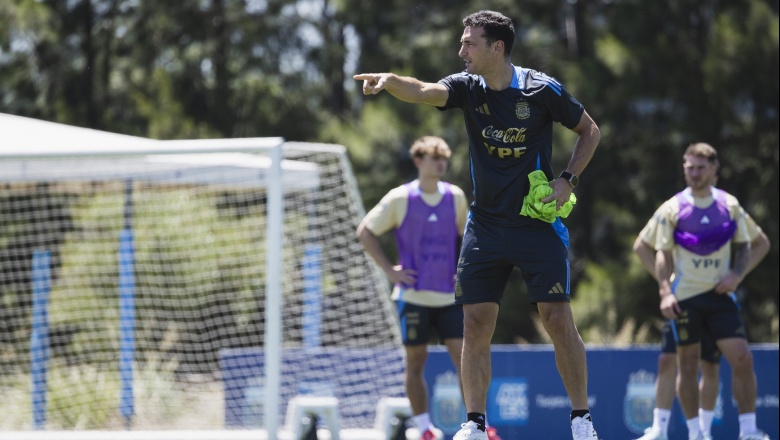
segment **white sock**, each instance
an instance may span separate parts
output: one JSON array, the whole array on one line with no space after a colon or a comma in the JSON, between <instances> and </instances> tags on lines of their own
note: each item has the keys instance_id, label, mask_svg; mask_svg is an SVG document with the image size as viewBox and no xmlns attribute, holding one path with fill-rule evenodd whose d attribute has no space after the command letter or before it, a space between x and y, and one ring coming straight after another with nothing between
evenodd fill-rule
<instances>
[{"instance_id":1,"label":"white sock","mask_svg":"<svg viewBox=\"0 0 780 440\"><path fill-rule=\"evenodd\" d=\"M690 419L686 420L686 424L688 429L689 439L696 439L701 432L698 416Z\"/></svg>"},{"instance_id":2,"label":"white sock","mask_svg":"<svg viewBox=\"0 0 780 440\"><path fill-rule=\"evenodd\" d=\"M658 429L661 433L666 434L668 433L668 429L671 412L671 410L658 408L655 408L653 412L653 427Z\"/></svg>"},{"instance_id":3,"label":"white sock","mask_svg":"<svg viewBox=\"0 0 780 440\"><path fill-rule=\"evenodd\" d=\"M429 413L426 412L412 417L412 421L421 433L430 428L432 424Z\"/></svg>"},{"instance_id":4,"label":"white sock","mask_svg":"<svg viewBox=\"0 0 780 440\"><path fill-rule=\"evenodd\" d=\"M745 435L751 434L755 433L758 429L756 423L756 413L745 413L738 416L740 428L740 436Z\"/></svg>"},{"instance_id":5,"label":"white sock","mask_svg":"<svg viewBox=\"0 0 780 440\"><path fill-rule=\"evenodd\" d=\"M706 434L710 434L713 420L714 418L714 411L706 410L699 408L699 419L701 431Z\"/></svg>"}]
</instances>

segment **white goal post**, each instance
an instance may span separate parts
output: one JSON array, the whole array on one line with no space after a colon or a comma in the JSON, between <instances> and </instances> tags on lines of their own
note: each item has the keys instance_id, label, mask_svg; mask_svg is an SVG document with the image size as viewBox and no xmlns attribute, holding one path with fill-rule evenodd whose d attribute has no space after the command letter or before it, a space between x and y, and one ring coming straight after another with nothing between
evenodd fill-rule
<instances>
[{"instance_id":1,"label":"white goal post","mask_svg":"<svg viewBox=\"0 0 780 440\"><path fill-rule=\"evenodd\" d=\"M22 438L46 438L47 432L77 431L85 438L107 431L131 440L161 429L160 439L198 431L189 438L238 438L262 431L269 440L277 439L287 399L298 394L340 396L343 428L358 429L373 425L373 408L380 397L403 395L402 352L387 282L353 236L364 212L344 146L288 142L278 138L121 142L84 148L0 148L0 395L0 438L15 433Z\"/></svg>"}]
</instances>

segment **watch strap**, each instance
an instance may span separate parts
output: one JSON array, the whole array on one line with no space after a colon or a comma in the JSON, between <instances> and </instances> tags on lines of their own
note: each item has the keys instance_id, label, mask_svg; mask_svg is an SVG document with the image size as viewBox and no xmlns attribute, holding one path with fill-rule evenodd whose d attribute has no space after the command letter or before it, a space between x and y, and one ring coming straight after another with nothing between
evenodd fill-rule
<instances>
[{"instance_id":1,"label":"watch strap","mask_svg":"<svg viewBox=\"0 0 780 440\"><path fill-rule=\"evenodd\" d=\"M559 175L559 178L564 178L570 185L573 188L577 186L579 182L579 180L577 176L565 171Z\"/></svg>"}]
</instances>

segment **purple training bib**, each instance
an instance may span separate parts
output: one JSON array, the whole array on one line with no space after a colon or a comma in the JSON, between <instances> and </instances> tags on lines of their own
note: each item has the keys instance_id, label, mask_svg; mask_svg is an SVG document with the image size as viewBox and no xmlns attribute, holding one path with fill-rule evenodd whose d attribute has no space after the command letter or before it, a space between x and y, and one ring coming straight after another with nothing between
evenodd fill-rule
<instances>
[{"instance_id":1,"label":"purple training bib","mask_svg":"<svg viewBox=\"0 0 780 440\"><path fill-rule=\"evenodd\" d=\"M712 188L714 202L706 208L697 208L694 204L691 196L681 192L676 195L680 207L678 223L674 232L674 240L676 244L698 255L708 255L716 251L730 241L736 230L736 222L730 218L728 207L726 203L726 193L720 189Z\"/></svg>"},{"instance_id":2,"label":"purple training bib","mask_svg":"<svg viewBox=\"0 0 780 440\"><path fill-rule=\"evenodd\" d=\"M417 290L429 290L448 293L454 292L454 278L457 255L457 241L459 236L454 206L454 197L448 183L440 182L440 189L443 193L442 201L435 206L429 206L423 201L419 186L413 182L405 185L409 194L407 213L402 223L395 233L401 267L417 270L417 281L413 288Z\"/></svg>"}]
</instances>

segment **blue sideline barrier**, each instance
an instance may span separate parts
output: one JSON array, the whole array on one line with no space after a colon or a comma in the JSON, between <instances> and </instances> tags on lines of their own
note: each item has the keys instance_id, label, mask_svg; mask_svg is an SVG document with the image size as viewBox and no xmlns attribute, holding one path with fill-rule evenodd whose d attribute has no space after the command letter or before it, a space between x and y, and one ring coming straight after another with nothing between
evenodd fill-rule
<instances>
[{"instance_id":1,"label":"blue sideline barrier","mask_svg":"<svg viewBox=\"0 0 780 440\"><path fill-rule=\"evenodd\" d=\"M550 346L494 346L492 356L493 377L488 394L488 420L503 438L564 439L571 436L568 420L570 404L556 367L552 350ZM589 387L588 399L600 438L614 440L625 440L639 437L645 428L651 424L654 404L654 385L659 347L651 347L621 349L588 347ZM759 425L774 439L778 438L778 345L751 345L758 380L757 417ZM437 379L445 378L453 371L447 352L435 347L429 358L425 375L432 393L431 402L432 417L448 434L456 432L464 417L454 414L452 402L440 406L436 395ZM738 434L736 403L732 400L730 367L724 359L721 369L721 390L713 430L714 438L736 438ZM675 400L669 432L669 440L687 439L687 431L681 410Z\"/></svg>"},{"instance_id":2,"label":"blue sideline barrier","mask_svg":"<svg viewBox=\"0 0 780 440\"><path fill-rule=\"evenodd\" d=\"M284 350L281 365L282 376L280 386L282 404L279 409L279 416L284 417L286 410L286 402L296 395L334 396L338 398L342 428L372 427L374 419L376 403L380 397L403 397L403 354L400 348L373 349L301 348ZM250 349L228 349L220 351L220 361L225 399L225 427L230 428L258 428L263 426L264 376L264 353L262 348Z\"/></svg>"},{"instance_id":3,"label":"blue sideline barrier","mask_svg":"<svg viewBox=\"0 0 780 440\"><path fill-rule=\"evenodd\" d=\"M552 347L545 345L520 346L498 345L492 348L493 379L488 394L488 420L505 440L524 438L539 440L571 438L568 420L570 405L555 364ZM295 394L330 395L338 397L345 427L372 427L374 418L374 408L379 396L399 397L403 395L403 366L400 351L390 350L288 349L283 356L283 403ZM651 425L654 402L654 384L658 352L657 345L624 349L588 347L589 387L589 402L600 437L611 440L625 440L639 437L645 427ZM262 386L257 383L262 377L263 349L223 350L221 358L225 395L225 426L231 428L259 427L262 422ZM425 372L429 392L430 412L434 421L448 435L454 434L466 418L453 366L444 347L432 346ZM751 348L758 380L757 415L759 426L774 439L778 439L778 344L752 344ZM714 438L736 438L738 434L737 408L731 393L731 370L724 360L721 369L721 390L713 428ZM368 396L342 395L349 383L366 378L354 366L382 369L381 380L368 386ZM684 417L675 401L670 429L670 440L687 439ZM329 364L344 366L342 371L330 373L315 370L326 358ZM388 371L388 359L394 359L398 362ZM287 408L283 406L278 412L282 418ZM370 366L373 358L378 365Z\"/></svg>"}]
</instances>

